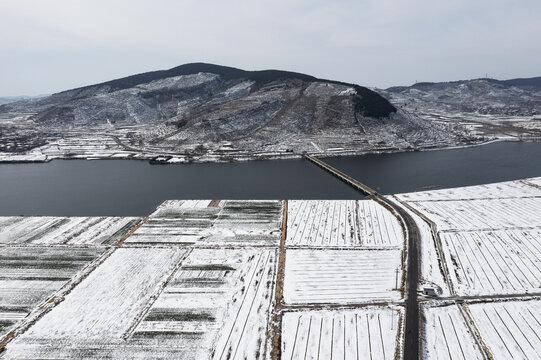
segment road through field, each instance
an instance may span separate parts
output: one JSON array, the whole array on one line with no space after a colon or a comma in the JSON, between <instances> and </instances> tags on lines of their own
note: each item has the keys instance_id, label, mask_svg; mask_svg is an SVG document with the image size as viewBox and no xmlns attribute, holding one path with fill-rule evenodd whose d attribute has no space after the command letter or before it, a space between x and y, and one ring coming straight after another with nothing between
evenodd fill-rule
<instances>
[{"instance_id":1,"label":"road through field","mask_svg":"<svg viewBox=\"0 0 541 360\"><path fill-rule=\"evenodd\" d=\"M405 326L404 347L403 358L407 360L414 359L419 359L419 307L417 295L419 272L419 254L420 232L413 218L407 212L404 208L389 201L384 197L370 188L340 171L318 159L310 156L304 156L315 164L339 178L356 189L372 197L384 206L392 208L403 219L408 237L408 242L407 246L408 252L406 283L406 292L407 296L406 303Z\"/></svg>"},{"instance_id":2,"label":"road through field","mask_svg":"<svg viewBox=\"0 0 541 360\"><path fill-rule=\"evenodd\" d=\"M377 198L393 208L403 219L407 230L408 240L408 253L407 274L406 279L407 285L406 313L405 318L405 333L403 355L405 360L414 359L419 359L419 307L417 293L419 273L419 254L420 232L413 218L409 215L405 209L388 201L383 196L378 196Z\"/></svg>"}]
</instances>

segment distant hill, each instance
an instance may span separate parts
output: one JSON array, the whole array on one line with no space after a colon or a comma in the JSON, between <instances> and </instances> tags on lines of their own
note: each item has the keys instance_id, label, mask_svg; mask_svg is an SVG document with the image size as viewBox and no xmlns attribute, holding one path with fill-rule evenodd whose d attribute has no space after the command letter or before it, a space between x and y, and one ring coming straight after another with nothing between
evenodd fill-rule
<instances>
[{"instance_id":1,"label":"distant hill","mask_svg":"<svg viewBox=\"0 0 541 360\"><path fill-rule=\"evenodd\" d=\"M273 83L276 85L294 81L305 86L311 83L324 83L340 85L354 88L356 93L350 94L356 112L369 117L382 118L396 112L396 108L385 99L375 92L361 86L334 81L318 79L312 76L298 73L278 70L248 71L230 67L204 63L190 63L167 70L148 72L61 92L40 100L19 103L4 107L0 107L0 112L28 111L37 113L36 118L40 121L72 121L76 116L73 111L76 105L79 109L74 112L81 111L80 103L84 100L90 102L98 97L101 99L87 107L92 109L84 114L89 119L99 120L98 113L113 108L123 107L126 103L135 102L139 105L146 105L150 108L154 108L160 105L168 106L169 99L180 100L184 98L193 98L193 95L202 95L206 98L211 98L217 96L230 85L246 81L253 82L247 95L253 94L266 85ZM206 94L198 94L195 88L190 89L193 94L187 94L182 77L197 75L202 73L216 75L210 88L206 88ZM141 109L145 112L138 115L142 121L150 121L174 116L168 113L155 114L149 117L150 109ZM115 111L107 117L113 122L125 120L129 122L130 114L126 108L125 111ZM141 91L143 86L148 88L150 83L153 90ZM111 95L107 102L103 98L106 93ZM122 90L126 96L116 97ZM145 101L154 96L154 101ZM121 103L114 103L117 97ZM102 106L98 104L101 100Z\"/></svg>"},{"instance_id":2,"label":"distant hill","mask_svg":"<svg viewBox=\"0 0 541 360\"><path fill-rule=\"evenodd\" d=\"M541 113L541 76L532 78L525 78L505 80L501 80L486 78L448 82L422 82L409 86L395 86L380 92L396 105L405 106L411 111L427 109L438 109L442 111L502 115L530 116Z\"/></svg>"},{"instance_id":3,"label":"distant hill","mask_svg":"<svg viewBox=\"0 0 541 360\"><path fill-rule=\"evenodd\" d=\"M43 97L48 95L40 95L38 96L12 96L0 97L0 105L11 103L19 101L24 100L35 98L38 98Z\"/></svg>"}]
</instances>

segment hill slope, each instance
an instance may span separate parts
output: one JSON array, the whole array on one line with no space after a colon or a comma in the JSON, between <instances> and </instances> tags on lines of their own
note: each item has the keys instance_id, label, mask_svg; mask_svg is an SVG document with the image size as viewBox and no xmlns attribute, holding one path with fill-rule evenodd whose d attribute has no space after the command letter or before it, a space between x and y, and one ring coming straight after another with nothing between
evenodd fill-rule
<instances>
[{"instance_id":1,"label":"hill slope","mask_svg":"<svg viewBox=\"0 0 541 360\"><path fill-rule=\"evenodd\" d=\"M488 115L529 116L541 113L541 77L505 80L487 79L479 79L437 83L423 82L407 87L392 87L384 91L385 96L394 103L406 106L409 110L418 111L429 109L437 109L448 112L476 113Z\"/></svg>"},{"instance_id":2,"label":"hill slope","mask_svg":"<svg viewBox=\"0 0 541 360\"><path fill-rule=\"evenodd\" d=\"M44 98L21 101L0 106L0 118L10 119L10 127L3 126L3 139L10 139L11 147L0 145L0 151L27 151L30 138L37 136L56 146L54 151L45 153L49 156L70 157L89 157L102 156L106 150L146 156L164 154L185 156L196 161L214 155L223 160L258 154L300 153L310 151L326 155L328 149L350 153L378 150L392 150L441 144L454 143L456 139L443 128L400 113L390 102L376 92L358 85L320 79L304 74L277 70L249 71L228 67L202 63L193 63L179 66L168 70L149 72L58 93ZM16 127L20 122L25 124L24 137L20 137L21 127ZM103 144L93 151L88 149L89 144ZM94 140L83 139L85 134L92 134Z\"/></svg>"}]
</instances>

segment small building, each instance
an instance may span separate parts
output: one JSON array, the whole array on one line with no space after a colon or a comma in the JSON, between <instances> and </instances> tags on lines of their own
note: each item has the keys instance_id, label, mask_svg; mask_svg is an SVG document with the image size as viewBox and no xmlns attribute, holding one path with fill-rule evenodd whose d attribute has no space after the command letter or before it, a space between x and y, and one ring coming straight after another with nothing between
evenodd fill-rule
<instances>
[{"instance_id":1,"label":"small building","mask_svg":"<svg viewBox=\"0 0 541 360\"><path fill-rule=\"evenodd\" d=\"M437 297L438 295L435 289L434 288L426 287L424 288L423 289L423 293L424 295Z\"/></svg>"}]
</instances>

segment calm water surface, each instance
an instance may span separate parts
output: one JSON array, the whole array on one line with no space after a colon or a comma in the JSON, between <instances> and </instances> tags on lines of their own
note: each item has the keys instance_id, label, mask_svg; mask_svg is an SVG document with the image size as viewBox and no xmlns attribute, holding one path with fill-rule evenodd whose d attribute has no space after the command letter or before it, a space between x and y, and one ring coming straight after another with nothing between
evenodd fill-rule
<instances>
[{"instance_id":1,"label":"calm water surface","mask_svg":"<svg viewBox=\"0 0 541 360\"><path fill-rule=\"evenodd\" d=\"M117 160L56 160L49 163L37 164L0 164L0 215L55 215L59 216L128 215L146 215L165 199L361 199L362 195L306 160L257 161L253 162L224 164L155 165L143 161ZM415 191L424 186L456 187L530 177L541 176L541 143L495 143L489 145L464 149L409 153L374 155L325 159L331 164L383 193L393 193Z\"/></svg>"}]
</instances>

